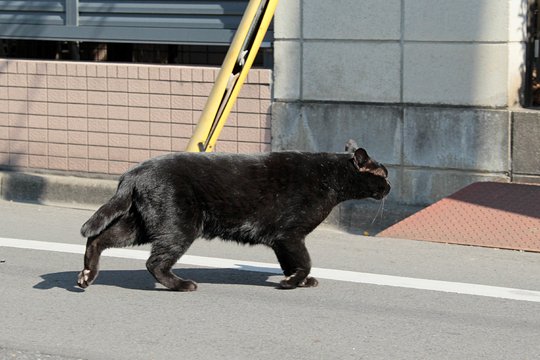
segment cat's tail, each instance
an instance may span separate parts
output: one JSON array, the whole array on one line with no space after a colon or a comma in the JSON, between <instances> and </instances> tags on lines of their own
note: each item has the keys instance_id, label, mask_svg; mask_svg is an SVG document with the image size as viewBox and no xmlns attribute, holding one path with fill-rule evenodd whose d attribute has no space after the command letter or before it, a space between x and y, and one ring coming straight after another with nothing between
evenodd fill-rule
<instances>
[{"instance_id":1,"label":"cat's tail","mask_svg":"<svg viewBox=\"0 0 540 360\"><path fill-rule=\"evenodd\" d=\"M128 212L132 204L133 184L130 182L123 182L121 181L116 192L110 200L99 208L90 218L87 222L82 225L80 232L83 237L91 237L99 235L102 232L109 227L112 222Z\"/></svg>"}]
</instances>

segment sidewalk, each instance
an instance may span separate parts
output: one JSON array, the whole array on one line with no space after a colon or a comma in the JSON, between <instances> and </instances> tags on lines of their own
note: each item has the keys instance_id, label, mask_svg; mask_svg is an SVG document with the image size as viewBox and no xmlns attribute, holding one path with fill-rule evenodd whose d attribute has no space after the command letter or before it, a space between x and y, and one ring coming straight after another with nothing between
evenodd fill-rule
<instances>
[{"instance_id":1,"label":"sidewalk","mask_svg":"<svg viewBox=\"0 0 540 360\"><path fill-rule=\"evenodd\" d=\"M478 182L469 185L381 232L378 236L431 241L439 242L527 251L540 252L540 186L531 184L490 182Z\"/></svg>"}]
</instances>

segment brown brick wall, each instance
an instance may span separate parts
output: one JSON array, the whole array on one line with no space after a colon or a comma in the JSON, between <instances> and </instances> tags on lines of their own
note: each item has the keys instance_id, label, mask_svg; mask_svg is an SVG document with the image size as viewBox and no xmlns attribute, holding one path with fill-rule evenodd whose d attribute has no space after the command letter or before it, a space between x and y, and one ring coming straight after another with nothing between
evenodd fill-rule
<instances>
[{"instance_id":1,"label":"brown brick wall","mask_svg":"<svg viewBox=\"0 0 540 360\"><path fill-rule=\"evenodd\" d=\"M184 151L220 69L211 67L172 66L34 61L0 59L0 167L4 168L112 175L120 174L138 162L153 156L173 151ZM252 69L216 146L217 151L238 153L270 151L270 130L270 92L271 70Z\"/></svg>"}]
</instances>

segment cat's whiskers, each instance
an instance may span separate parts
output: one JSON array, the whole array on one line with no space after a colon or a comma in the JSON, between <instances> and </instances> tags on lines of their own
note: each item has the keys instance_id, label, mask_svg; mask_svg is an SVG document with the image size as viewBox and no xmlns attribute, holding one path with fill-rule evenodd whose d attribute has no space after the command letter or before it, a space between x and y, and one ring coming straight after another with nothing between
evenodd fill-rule
<instances>
[{"instance_id":1,"label":"cat's whiskers","mask_svg":"<svg viewBox=\"0 0 540 360\"><path fill-rule=\"evenodd\" d=\"M374 223L379 215L380 213L380 217L381 221L383 219L384 207L385 202L386 198L382 198L378 209L371 223L371 225Z\"/></svg>"}]
</instances>

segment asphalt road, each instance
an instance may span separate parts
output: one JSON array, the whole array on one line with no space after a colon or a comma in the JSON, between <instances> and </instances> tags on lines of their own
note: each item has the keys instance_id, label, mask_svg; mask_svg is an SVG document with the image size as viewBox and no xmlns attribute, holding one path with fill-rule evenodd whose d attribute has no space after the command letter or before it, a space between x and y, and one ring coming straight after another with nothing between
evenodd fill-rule
<instances>
[{"instance_id":1,"label":"asphalt road","mask_svg":"<svg viewBox=\"0 0 540 360\"><path fill-rule=\"evenodd\" d=\"M263 247L245 247L219 241L197 241L188 252L191 260L177 266L175 272L199 282L199 290L192 293L177 293L164 290L145 270L145 260L137 258L141 253L111 253L102 259L102 271L95 284L83 291L75 286L76 276L82 265L80 226L90 215L91 211L4 202L0 202L0 359L361 359L540 359L540 254L358 236L326 228L317 229L307 240L313 262L322 275L317 288L286 291L275 289L281 277L275 274L274 253ZM366 272L378 279L390 279L387 285L368 284ZM235 259L224 263L240 264L233 269L215 268L221 259ZM436 280L431 291L414 287L426 283L423 279ZM6 246L8 239L16 239L18 245ZM519 300L521 295L527 295L529 300ZM481 294L469 295L470 289Z\"/></svg>"}]
</instances>

